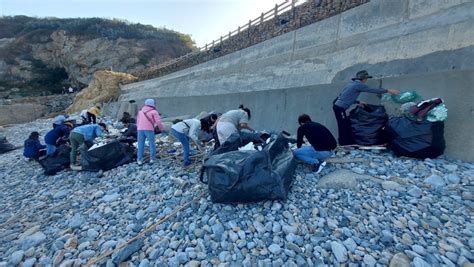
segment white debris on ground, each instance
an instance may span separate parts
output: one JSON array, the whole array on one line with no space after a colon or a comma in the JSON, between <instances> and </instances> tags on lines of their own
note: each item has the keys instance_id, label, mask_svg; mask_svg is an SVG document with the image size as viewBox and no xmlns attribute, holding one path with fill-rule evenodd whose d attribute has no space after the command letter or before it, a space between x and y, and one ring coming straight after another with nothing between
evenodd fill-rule
<instances>
[{"instance_id":1,"label":"white debris on ground","mask_svg":"<svg viewBox=\"0 0 474 267\"><path fill-rule=\"evenodd\" d=\"M465 162L445 159L421 160L395 158L388 152L378 151L340 150L334 160L319 175L302 165L298 166L289 198L285 201L269 201L244 205L212 204L206 186L199 181L199 163L183 169L180 157L162 157L152 165L131 163L103 173L64 171L52 176L45 176L39 163L22 161L22 148L0 156L0 266L78 266L90 263L117 266L122 262L129 262L131 266L179 265L196 266L316 266L326 265L373 266L377 264L396 266L461 266L474 260L474 228L473 219L474 197L474 164ZM39 131L43 136L51 126L52 120L38 120L31 123L18 125L3 129L9 141L15 145L21 145L31 131ZM162 138L172 148L173 139ZM159 148L161 156L168 152Z\"/></svg>"}]
</instances>

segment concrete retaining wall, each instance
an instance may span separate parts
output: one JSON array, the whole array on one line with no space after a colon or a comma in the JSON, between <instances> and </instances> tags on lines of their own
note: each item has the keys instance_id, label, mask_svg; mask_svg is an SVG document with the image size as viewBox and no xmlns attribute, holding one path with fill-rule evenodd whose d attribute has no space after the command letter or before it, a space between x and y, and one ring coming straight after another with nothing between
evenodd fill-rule
<instances>
[{"instance_id":1,"label":"concrete retaining wall","mask_svg":"<svg viewBox=\"0 0 474 267\"><path fill-rule=\"evenodd\" d=\"M472 58L474 52L474 1L396 0L373 0L368 3L327 19L229 55L162 77L124 86L120 100L125 103L132 99L140 102L152 96L157 99L160 112L170 116L185 114L196 114L203 110L216 110L223 111L234 108L242 103L251 108L254 114L252 124L257 128L286 129L295 132L297 115L307 113L330 128L335 133L335 121L331 108L331 102L354 73L361 69L366 69L376 77L375 86L380 81L384 87L418 91L425 97L444 97L449 110L449 118L446 124L447 154L457 158L474 161L474 146L470 134L474 129L473 117L474 113L472 88L474 65ZM117 111L123 111L123 107L116 107Z\"/></svg>"}]
</instances>

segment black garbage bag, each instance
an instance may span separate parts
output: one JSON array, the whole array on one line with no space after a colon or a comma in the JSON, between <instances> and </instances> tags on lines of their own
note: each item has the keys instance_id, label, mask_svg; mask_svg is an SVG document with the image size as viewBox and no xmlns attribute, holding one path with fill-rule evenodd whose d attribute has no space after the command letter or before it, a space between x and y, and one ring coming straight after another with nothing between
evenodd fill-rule
<instances>
[{"instance_id":1,"label":"black garbage bag","mask_svg":"<svg viewBox=\"0 0 474 267\"><path fill-rule=\"evenodd\" d=\"M251 132L245 132L243 131L239 133L234 133L222 144L216 149L210 153L212 154L210 155L216 155L232 151L236 151L240 147L244 146L251 142L256 143L263 143L264 141L261 137L261 133Z\"/></svg>"},{"instance_id":2,"label":"black garbage bag","mask_svg":"<svg viewBox=\"0 0 474 267\"><path fill-rule=\"evenodd\" d=\"M56 150L54 154L50 155L43 159L39 161L44 170L44 174L47 175L54 175L59 172L69 167L70 163L70 155L71 149L69 146L65 145L60 145Z\"/></svg>"},{"instance_id":3,"label":"black garbage bag","mask_svg":"<svg viewBox=\"0 0 474 267\"><path fill-rule=\"evenodd\" d=\"M296 162L289 147L287 138L280 134L274 138L260 151L233 151L211 156L205 163L201 170L201 181L204 182L204 177L207 177L207 182L212 201L216 203L245 203L266 200L285 200L289 192L294 176L294 172L296 167Z\"/></svg>"},{"instance_id":4,"label":"black garbage bag","mask_svg":"<svg viewBox=\"0 0 474 267\"><path fill-rule=\"evenodd\" d=\"M396 117L389 120L385 128L385 134L389 143L389 147L397 157L403 156L421 159L430 158L435 158L443 154L445 149L444 128L444 122L414 121L404 117Z\"/></svg>"},{"instance_id":5,"label":"black garbage bag","mask_svg":"<svg viewBox=\"0 0 474 267\"><path fill-rule=\"evenodd\" d=\"M91 150L90 150L85 146L81 146L81 160L82 170L91 171L95 172L101 170L106 171L117 167L122 165L133 161L134 148L120 142L117 140Z\"/></svg>"},{"instance_id":6,"label":"black garbage bag","mask_svg":"<svg viewBox=\"0 0 474 267\"><path fill-rule=\"evenodd\" d=\"M364 107L359 106L351 111L349 117L351 122L353 138L355 143L361 145L376 145L385 143L382 132L382 129L385 125L388 120L388 116L383 106L373 105L364 105Z\"/></svg>"},{"instance_id":7,"label":"black garbage bag","mask_svg":"<svg viewBox=\"0 0 474 267\"><path fill-rule=\"evenodd\" d=\"M2 154L16 149L16 147L7 141L6 137L4 136L0 136L0 154Z\"/></svg>"}]
</instances>

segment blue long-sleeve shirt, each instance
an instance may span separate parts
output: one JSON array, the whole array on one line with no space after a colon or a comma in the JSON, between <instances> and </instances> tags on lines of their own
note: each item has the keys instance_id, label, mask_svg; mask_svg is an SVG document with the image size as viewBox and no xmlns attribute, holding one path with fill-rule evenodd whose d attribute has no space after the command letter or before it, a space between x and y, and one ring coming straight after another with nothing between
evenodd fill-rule
<instances>
[{"instance_id":1,"label":"blue long-sleeve shirt","mask_svg":"<svg viewBox=\"0 0 474 267\"><path fill-rule=\"evenodd\" d=\"M387 93L387 90L382 88L378 89L379 88L371 88L367 85L358 80L355 80L346 86L342 91L338 97L335 103L335 105L336 105L345 109L349 108L351 105L356 103L357 99L361 92L373 93L378 94L382 94Z\"/></svg>"},{"instance_id":2,"label":"blue long-sleeve shirt","mask_svg":"<svg viewBox=\"0 0 474 267\"><path fill-rule=\"evenodd\" d=\"M30 138L24 141L24 150L23 155L28 158L35 158L38 156L39 152L39 150L46 148L46 146L41 144L39 140L35 139L30 139Z\"/></svg>"},{"instance_id":3,"label":"blue long-sleeve shirt","mask_svg":"<svg viewBox=\"0 0 474 267\"><path fill-rule=\"evenodd\" d=\"M91 141L98 137L102 136L103 134L102 130L100 126L96 124L87 124L89 125L85 125L77 127L72 130L72 132L81 134L82 135L83 135L85 140L87 141Z\"/></svg>"},{"instance_id":4,"label":"blue long-sleeve shirt","mask_svg":"<svg viewBox=\"0 0 474 267\"><path fill-rule=\"evenodd\" d=\"M70 130L70 129L67 125L61 124L63 125L58 125L47 133L44 138L46 144L52 145L56 145L57 140L62 137L65 136L69 136Z\"/></svg>"}]
</instances>

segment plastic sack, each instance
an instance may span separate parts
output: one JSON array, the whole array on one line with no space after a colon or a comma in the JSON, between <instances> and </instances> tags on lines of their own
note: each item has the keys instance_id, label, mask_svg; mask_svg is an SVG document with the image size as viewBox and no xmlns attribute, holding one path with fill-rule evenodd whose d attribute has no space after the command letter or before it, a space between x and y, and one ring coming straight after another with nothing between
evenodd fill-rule
<instances>
[{"instance_id":1,"label":"plastic sack","mask_svg":"<svg viewBox=\"0 0 474 267\"><path fill-rule=\"evenodd\" d=\"M204 183L204 177L207 177L207 182L212 201L216 203L245 203L266 200L285 200L289 192L294 176L294 172L296 168L296 162L289 147L287 138L280 134L262 149L262 151L233 151L211 156L202 167L200 179Z\"/></svg>"},{"instance_id":2,"label":"plastic sack","mask_svg":"<svg viewBox=\"0 0 474 267\"><path fill-rule=\"evenodd\" d=\"M82 170L91 171L97 171L101 170L106 171L117 167L122 165L133 161L134 150L133 148L118 141L114 141L101 146L94 149L88 150L86 146L81 146L81 160Z\"/></svg>"},{"instance_id":3,"label":"plastic sack","mask_svg":"<svg viewBox=\"0 0 474 267\"><path fill-rule=\"evenodd\" d=\"M350 112L349 116L351 124L353 139L356 144L363 145L376 145L385 143L381 130L385 125L388 120L388 115L387 115L383 106L373 105L364 105L364 107L359 106Z\"/></svg>"},{"instance_id":4,"label":"plastic sack","mask_svg":"<svg viewBox=\"0 0 474 267\"><path fill-rule=\"evenodd\" d=\"M390 119L385 128L385 134L389 144L389 148L393 151L396 156L404 156L422 159L429 158L435 158L443 154L445 149L444 128L444 122L414 121L404 117L396 117Z\"/></svg>"},{"instance_id":5,"label":"plastic sack","mask_svg":"<svg viewBox=\"0 0 474 267\"><path fill-rule=\"evenodd\" d=\"M69 167L70 163L70 154L71 150L70 146L62 145L58 147L53 155L50 155L43 159L39 161L44 170L44 174L47 175L54 175L59 172Z\"/></svg>"},{"instance_id":6,"label":"plastic sack","mask_svg":"<svg viewBox=\"0 0 474 267\"><path fill-rule=\"evenodd\" d=\"M246 132L243 131L239 133L238 132L231 135L228 139L215 150L211 152L211 156L220 154L232 151L235 151L251 142L255 144L264 143L264 140L261 138L260 133Z\"/></svg>"},{"instance_id":7,"label":"plastic sack","mask_svg":"<svg viewBox=\"0 0 474 267\"><path fill-rule=\"evenodd\" d=\"M16 149L16 147L7 141L6 137L4 136L0 136L0 154L2 154Z\"/></svg>"},{"instance_id":8,"label":"plastic sack","mask_svg":"<svg viewBox=\"0 0 474 267\"><path fill-rule=\"evenodd\" d=\"M393 95L387 94L383 95L382 100L383 101L393 101L393 102L401 104L409 102L413 102L419 98L420 98L420 94L419 96L415 91L409 91L405 92L402 92L398 95Z\"/></svg>"},{"instance_id":9,"label":"plastic sack","mask_svg":"<svg viewBox=\"0 0 474 267\"><path fill-rule=\"evenodd\" d=\"M426 119L431 122L436 122L445 121L447 118L448 114L448 110L445 105L444 103L441 104L435 107L430 111L428 113Z\"/></svg>"}]
</instances>

